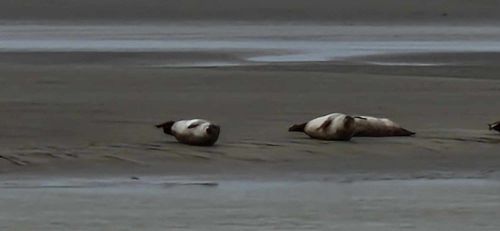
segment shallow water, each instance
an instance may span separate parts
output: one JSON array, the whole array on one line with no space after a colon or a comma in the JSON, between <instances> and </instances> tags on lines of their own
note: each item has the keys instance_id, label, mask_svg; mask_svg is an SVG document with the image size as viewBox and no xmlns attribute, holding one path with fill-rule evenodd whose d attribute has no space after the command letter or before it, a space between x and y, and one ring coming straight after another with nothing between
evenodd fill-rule
<instances>
[{"instance_id":1,"label":"shallow water","mask_svg":"<svg viewBox=\"0 0 500 231\"><path fill-rule=\"evenodd\" d=\"M205 60L185 60L181 62L174 57L163 64L154 64L165 66L220 66L243 64L242 60L255 63L282 62L294 62L340 60L350 57L383 54L419 53L426 52L500 52L499 29L492 27L459 26L455 27L423 26L396 26L392 27L370 26L309 25L305 24L292 25L268 24L232 24L227 22L202 24L190 23L167 24L125 25L121 24L95 25L77 24L73 25L63 24L41 25L32 24L8 25L0 25L0 52L121 52L125 55L129 52L225 52L235 54L241 59L214 60L209 58Z\"/></svg>"},{"instance_id":2,"label":"shallow water","mask_svg":"<svg viewBox=\"0 0 500 231\"><path fill-rule=\"evenodd\" d=\"M167 187L157 184L162 179L144 177L139 184L132 180L121 180L122 184L106 185L88 185L92 180L72 180L73 184L77 182L88 184L86 187L64 188L43 187L21 188L0 186L0 204L4 209L0 211L0 229L5 230L65 230L69 228L84 230L240 230L426 230L497 230L500 225L497 218L500 210L500 185L499 181L475 180L421 180L399 181L376 181L345 183L339 183L324 181L218 181L218 186L188 185L171 185ZM185 180L182 182L198 182L191 180ZM58 185L65 181L57 180Z\"/></svg>"}]
</instances>

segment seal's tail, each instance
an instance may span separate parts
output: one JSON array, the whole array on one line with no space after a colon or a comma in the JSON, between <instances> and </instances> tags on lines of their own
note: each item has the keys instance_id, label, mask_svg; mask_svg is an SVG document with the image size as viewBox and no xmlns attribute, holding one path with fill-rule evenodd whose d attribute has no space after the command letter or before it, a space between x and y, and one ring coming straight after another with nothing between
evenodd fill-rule
<instances>
[{"instance_id":1,"label":"seal's tail","mask_svg":"<svg viewBox=\"0 0 500 231\"><path fill-rule=\"evenodd\" d=\"M401 131L401 135L404 136L412 136L416 134L415 132L407 130L407 129L402 128Z\"/></svg>"},{"instance_id":2,"label":"seal's tail","mask_svg":"<svg viewBox=\"0 0 500 231\"><path fill-rule=\"evenodd\" d=\"M165 134L173 135L172 134L172 129L171 131L172 125L176 122L174 121L169 121L159 124L155 125L156 128L162 128Z\"/></svg>"}]
</instances>

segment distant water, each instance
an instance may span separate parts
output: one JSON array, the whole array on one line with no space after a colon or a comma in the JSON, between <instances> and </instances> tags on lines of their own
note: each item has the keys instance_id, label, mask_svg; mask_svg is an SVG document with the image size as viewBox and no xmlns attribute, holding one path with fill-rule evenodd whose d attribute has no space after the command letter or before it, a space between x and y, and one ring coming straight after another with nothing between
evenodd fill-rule
<instances>
[{"instance_id":1,"label":"distant water","mask_svg":"<svg viewBox=\"0 0 500 231\"><path fill-rule=\"evenodd\" d=\"M106 25L72 25L64 24L46 25L22 24L16 25L10 24L0 25L0 52L171 52L200 52L213 53L224 52L239 55L239 60L185 60L181 62L165 62L165 66L222 66L242 64L241 59L248 63L273 62L297 62L339 60L350 57L383 54L420 53L431 52L500 52L500 29L491 27L451 27L447 28L427 26L414 27L408 26L391 27L371 26L297 25L235 24L213 24L201 25L186 23L187 24L129 25L114 24ZM411 63L402 63L393 62L383 65L411 65ZM417 63L416 65L433 65L432 63L424 64Z\"/></svg>"}]
</instances>

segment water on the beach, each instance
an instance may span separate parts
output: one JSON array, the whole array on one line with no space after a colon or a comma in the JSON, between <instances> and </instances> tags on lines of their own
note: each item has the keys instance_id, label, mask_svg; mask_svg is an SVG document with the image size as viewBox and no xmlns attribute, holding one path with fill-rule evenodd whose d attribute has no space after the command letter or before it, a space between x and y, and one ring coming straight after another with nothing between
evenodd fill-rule
<instances>
[{"instance_id":1,"label":"water on the beach","mask_svg":"<svg viewBox=\"0 0 500 231\"><path fill-rule=\"evenodd\" d=\"M155 0L45 1L0 1L0 230L381 230L476 230L499 231L500 191L500 135L487 129L487 123L500 119L497 104L500 94L500 17L498 1L309 0L219 0L215 1L195 0L171 1ZM287 132L288 126L332 112L389 117L418 134L412 137L356 137L348 142L329 142ZM152 126L160 121L205 117L221 125L221 136L214 147L196 147L180 144Z\"/></svg>"},{"instance_id":2,"label":"water on the beach","mask_svg":"<svg viewBox=\"0 0 500 231\"><path fill-rule=\"evenodd\" d=\"M385 230L469 230L473 229L488 230L496 230L500 224L497 218L500 207L500 195L494 192L500 190L500 183L481 180L441 180L385 181L346 183L324 182L319 181L304 182L286 181L282 182L230 181L222 181L215 185L208 185L192 180L170 180L157 177L152 179L131 180L115 179L91 181L73 179L64 181L56 180L45 182L10 182L0 184L0 199L2 207L10 207L0 211L0 226L4 230L65 230L69 229L96 230L108 229L113 230L257 230Z\"/></svg>"},{"instance_id":3,"label":"water on the beach","mask_svg":"<svg viewBox=\"0 0 500 231\"><path fill-rule=\"evenodd\" d=\"M418 53L485 52L500 52L500 30L496 27L482 27L479 34L470 35L479 31L477 27L469 26L460 26L452 29L450 38L444 40L442 36L449 36L450 31L443 31L443 26L395 26L388 29L381 26L365 26L313 25L302 24L290 25L277 22L273 24L249 24L237 25L226 22L204 23L199 25L187 23L140 25L122 25L118 24L102 25L24 25L0 25L0 51L11 53L87 53L91 52L104 53L115 52L117 57L110 56L108 62L113 62L112 58L119 58L120 54L126 57L130 53L152 52L159 53L229 53L235 56L218 59L214 57L198 58L194 54L191 60L180 60L174 57L162 61L156 60L150 65L163 66L220 66L282 62L306 62L339 60L372 55ZM432 65L432 63L388 62L383 65ZM373 62L379 66L382 62ZM420 34L414 32L420 30Z\"/></svg>"}]
</instances>

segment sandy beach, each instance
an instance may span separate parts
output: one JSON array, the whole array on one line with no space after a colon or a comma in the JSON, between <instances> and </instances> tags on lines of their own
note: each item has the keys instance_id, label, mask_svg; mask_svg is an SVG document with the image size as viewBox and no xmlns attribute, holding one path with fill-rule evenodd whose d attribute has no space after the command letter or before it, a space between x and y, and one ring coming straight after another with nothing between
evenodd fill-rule
<instances>
[{"instance_id":1,"label":"sandy beach","mask_svg":"<svg viewBox=\"0 0 500 231\"><path fill-rule=\"evenodd\" d=\"M0 230L66 230L71 227L86 230L165 230L328 230L332 229L349 230L498 230L500 134L488 130L487 123L499 120L500 76L499 30L493 27L455 26L443 31L441 26L385 26L228 24L194 25L188 23L147 26L79 25L0 25L0 38L0 207L12 209L0 211ZM414 137L356 138L349 142L332 142L313 140L304 135L286 132L289 126L331 112L337 112L388 117L418 134ZM152 125L167 120L193 117L206 118L221 124L222 134L215 147L195 147L179 144ZM149 217L143 222L133 222L137 217ZM46 212L32 212L46 207Z\"/></svg>"},{"instance_id":2,"label":"sandy beach","mask_svg":"<svg viewBox=\"0 0 500 231\"><path fill-rule=\"evenodd\" d=\"M310 171L338 173L343 171L364 172L370 175L376 170L384 172L396 171L396 177L408 174L428 174L431 178L434 173L479 175L496 171L499 135L487 130L486 122L495 120L496 109L490 103L499 96L497 79L470 77L429 77L390 75L363 73L362 65L348 73L336 73L317 71L306 64L297 64L303 71L289 70L276 64L271 70L260 71L256 65L250 71L243 67L209 68L50 67L2 68L2 151L14 161L1 160L4 173L61 164L66 165L104 161L106 169L113 169L113 161L121 168L124 164L148 170L157 167L166 173L172 169L161 167L176 160L191 162L219 170L218 161L238 162L251 168L256 166L273 169L273 165L292 166ZM329 142L312 140L303 135L287 133L290 124L307 120L332 111L390 117L417 133L417 137L389 138L357 138L350 142ZM168 119L189 118L194 116L213 119L224 128L218 146L206 148L181 145L154 128L154 124ZM463 101L476 102L465 107ZM197 167L184 172L196 172ZM439 67L440 72L449 67Z\"/></svg>"}]
</instances>

